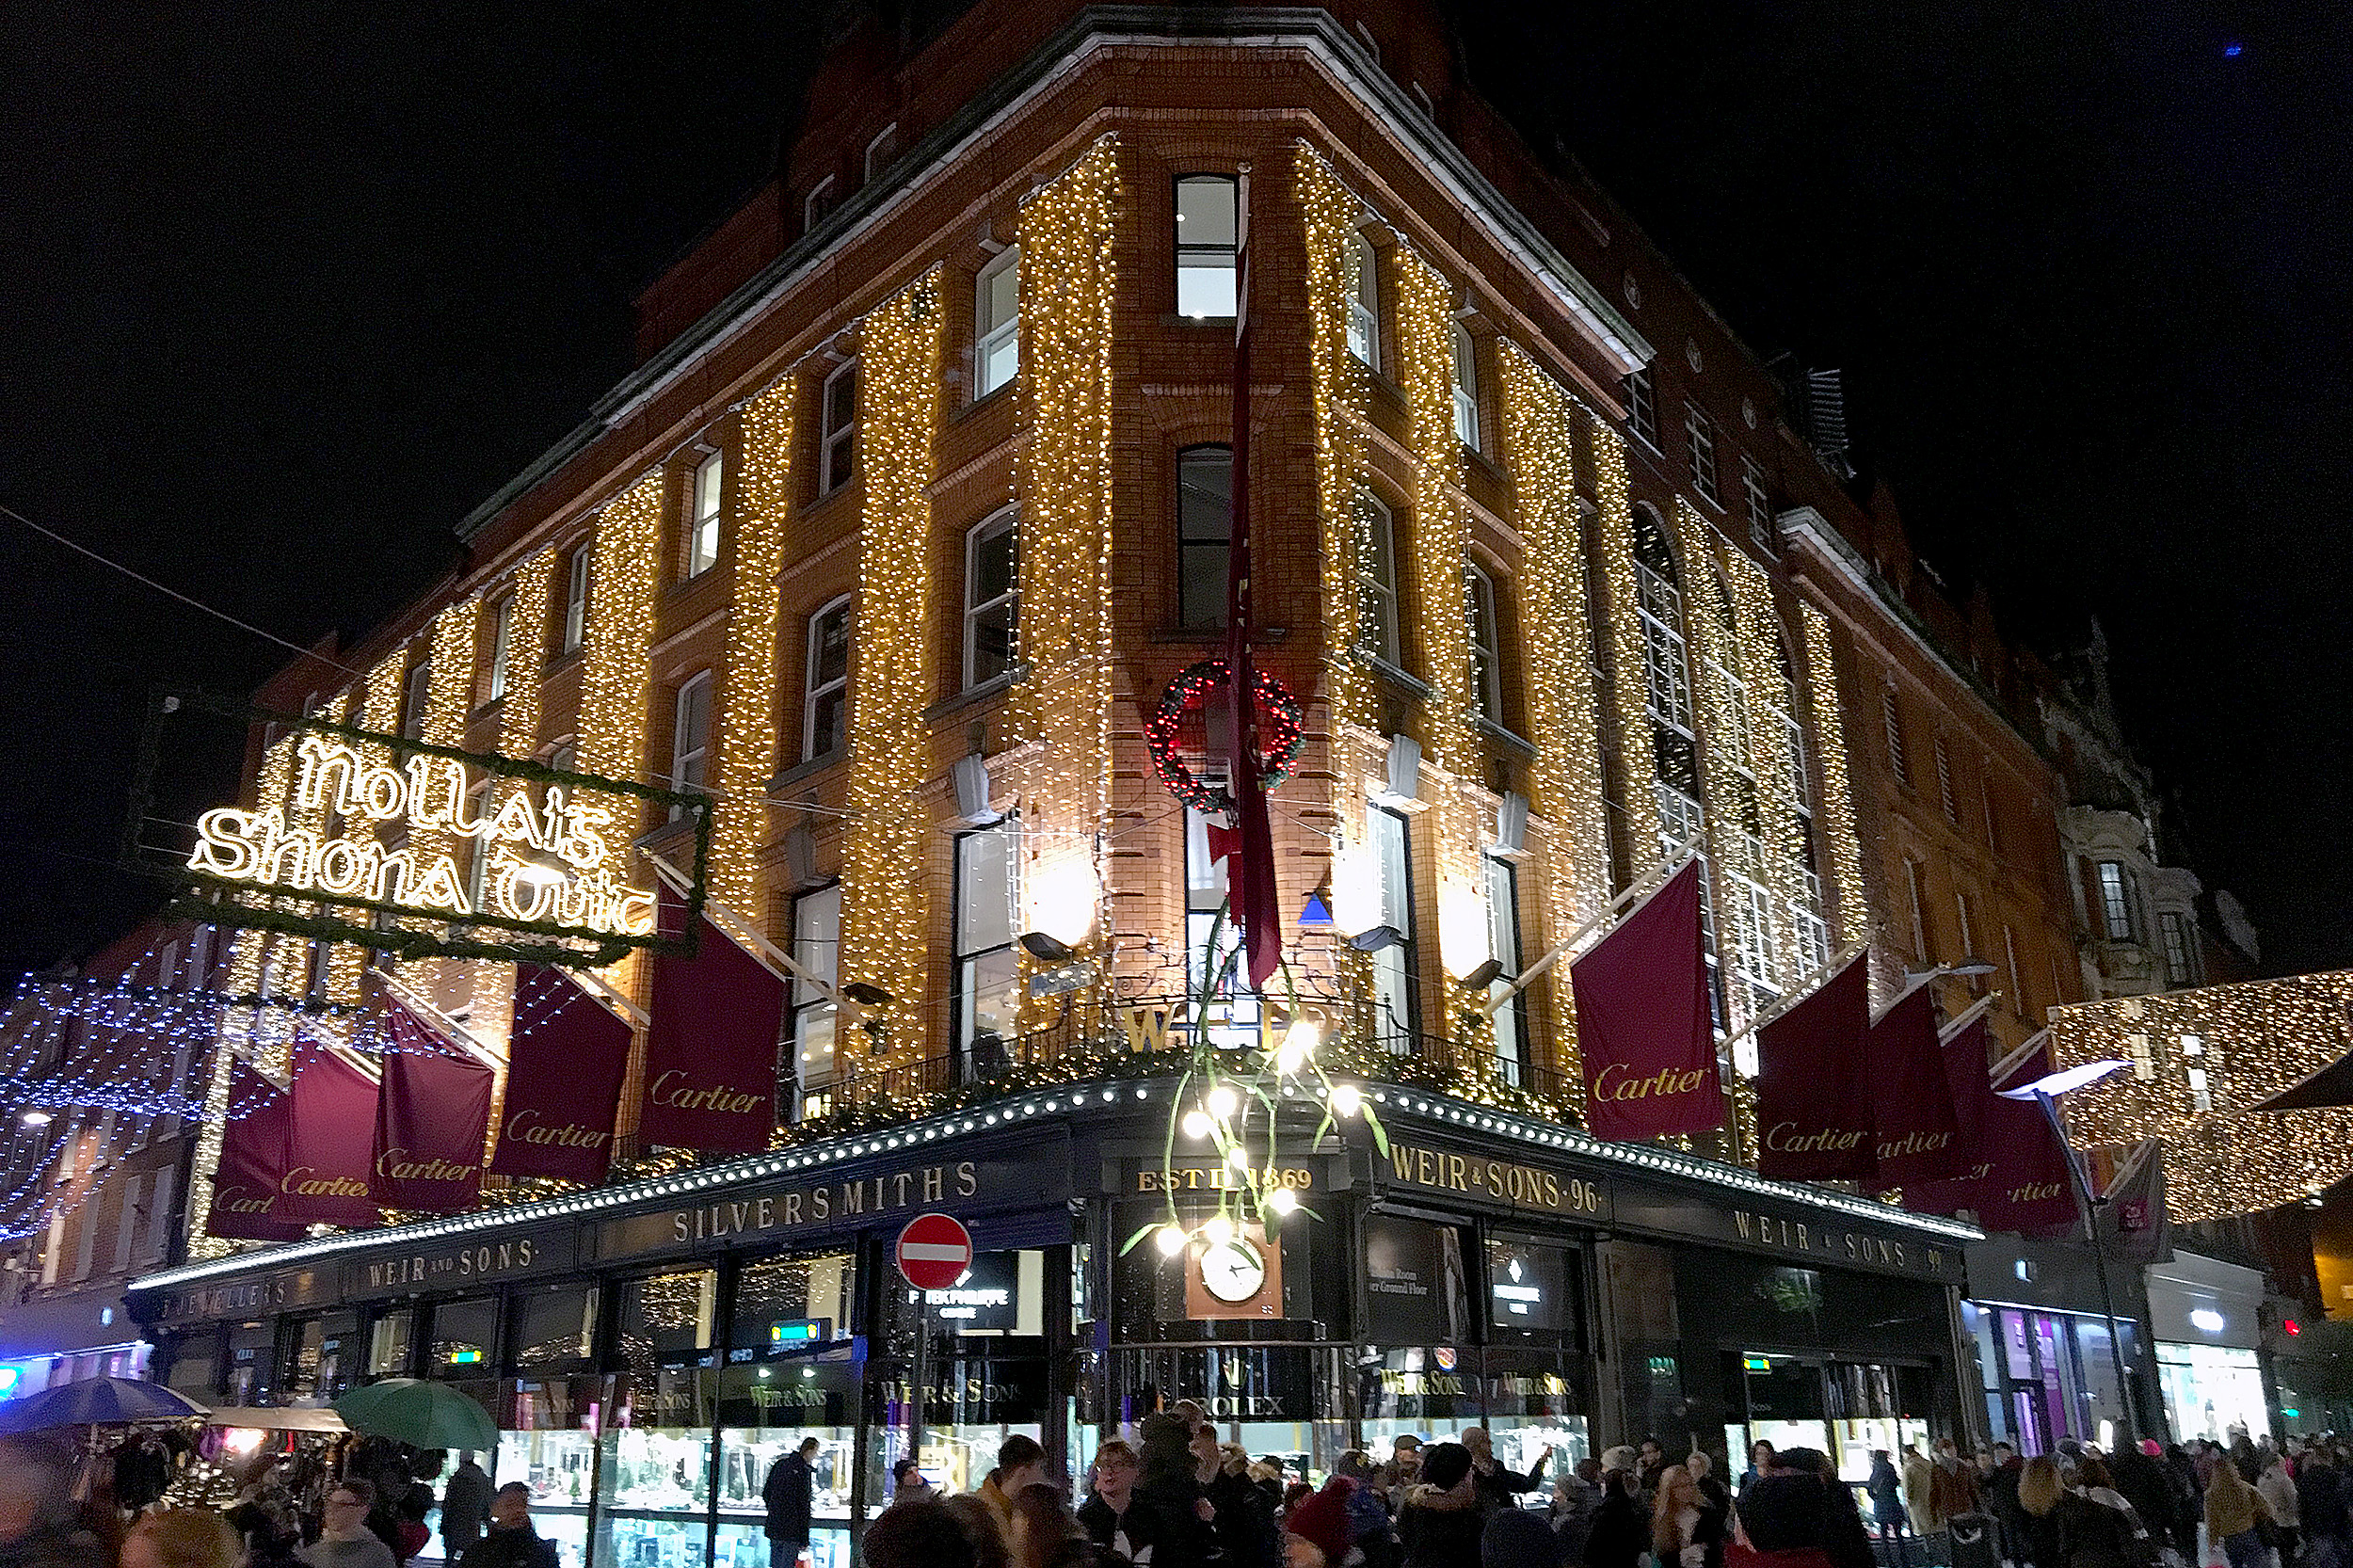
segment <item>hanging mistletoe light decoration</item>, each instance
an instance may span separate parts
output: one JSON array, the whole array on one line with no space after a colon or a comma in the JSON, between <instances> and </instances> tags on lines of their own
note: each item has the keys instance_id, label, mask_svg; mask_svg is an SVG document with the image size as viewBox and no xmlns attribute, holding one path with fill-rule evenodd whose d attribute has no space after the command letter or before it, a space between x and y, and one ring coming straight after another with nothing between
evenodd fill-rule
<instances>
[{"instance_id":1,"label":"hanging mistletoe light decoration","mask_svg":"<svg viewBox=\"0 0 2353 1568\"><path fill-rule=\"evenodd\" d=\"M1181 803L1204 814L1231 813L1235 803L1226 783L1203 779L1192 772L1183 756L1182 736L1187 718L1228 685L1228 666L1224 659L1209 659L1190 665L1169 683L1154 714L1144 722L1145 740L1156 775ZM1301 704L1280 680L1262 668L1254 671L1260 748L1258 770L1263 787L1271 791L1285 781L1305 743L1305 715Z\"/></svg>"}]
</instances>

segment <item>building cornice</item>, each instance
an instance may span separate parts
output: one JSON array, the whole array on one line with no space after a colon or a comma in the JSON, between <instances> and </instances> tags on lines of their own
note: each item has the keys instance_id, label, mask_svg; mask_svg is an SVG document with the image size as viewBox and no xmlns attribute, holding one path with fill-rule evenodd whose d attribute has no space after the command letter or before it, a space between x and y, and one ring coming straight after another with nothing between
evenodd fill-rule
<instances>
[{"instance_id":1,"label":"building cornice","mask_svg":"<svg viewBox=\"0 0 2353 1568\"><path fill-rule=\"evenodd\" d=\"M1819 563L1882 611L1888 623L1901 632L1914 649L1975 696L1982 709L2036 758L2056 768L2056 760L2046 745L2025 729L1982 678L1954 661L1917 613L1900 600L1851 545L1817 509L1807 504L1778 515L1781 537L1803 557Z\"/></svg>"},{"instance_id":2,"label":"building cornice","mask_svg":"<svg viewBox=\"0 0 2353 1568\"><path fill-rule=\"evenodd\" d=\"M869 232L1107 46L1279 48L1304 52L1364 111L1423 160L1425 172L1471 213L1621 371L1638 370L1653 357L1653 347L1523 213L1513 207L1411 95L1386 75L1329 13L1314 8L1176 10L1155 7L1092 7L909 149L885 178L867 184L599 400L585 419L465 518L456 531L470 543L506 510L687 376L751 319L778 303L839 248Z\"/></svg>"}]
</instances>

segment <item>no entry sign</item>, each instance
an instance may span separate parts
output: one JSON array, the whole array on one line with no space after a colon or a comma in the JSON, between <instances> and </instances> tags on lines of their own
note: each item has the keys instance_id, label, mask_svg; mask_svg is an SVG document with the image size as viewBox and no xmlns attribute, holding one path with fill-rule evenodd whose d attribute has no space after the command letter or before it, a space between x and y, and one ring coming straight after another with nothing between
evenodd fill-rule
<instances>
[{"instance_id":1,"label":"no entry sign","mask_svg":"<svg viewBox=\"0 0 2353 1568\"><path fill-rule=\"evenodd\" d=\"M909 1222L900 1234L895 1250L896 1266L910 1285L919 1289L934 1290L950 1288L972 1264L973 1245L968 1229L952 1216L930 1212Z\"/></svg>"}]
</instances>

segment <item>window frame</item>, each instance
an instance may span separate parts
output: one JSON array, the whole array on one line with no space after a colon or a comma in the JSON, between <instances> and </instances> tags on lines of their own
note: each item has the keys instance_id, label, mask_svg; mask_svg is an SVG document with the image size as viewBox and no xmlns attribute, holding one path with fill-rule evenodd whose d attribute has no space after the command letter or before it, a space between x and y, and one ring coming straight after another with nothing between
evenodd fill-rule
<instances>
[{"instance_id":1,"label":"window frame","mask_svg":"<svg viewBox=\"0 0 2353 1568\"><path fill-rule=\"evenodd\" d=\"M1891 774L1898 784L1909 789L1913 783L1906 748L1897 696L1892 684L1881 687L1881 710L1883 736Z\"/></svg>"},{"instance_id":2,"label":"window frame","mask_svg":"<svg viewBox=\"0 0 2353 1568\"><path fill-rule=\"evenodd\" d=\"M1692 489L1713 507L1722 510L1716 423L1694 401L1687 400L1685 428Z\"/></svg>"},{"instance_id":3,"label":"window frame","mask_svg":"<svg viewBox=\"0 0 2353 1568\"><path fill-rule=\"evenodd\" d=\"M1201 442L1180 448L1176 457L1176 624L1183 630L1197 632L1222 631L1225 625L1228 595L1227 581L1230 568L1232 448L1225 442ZM1195 461L1198 454L1223 454L1227 503L1216 520L1216 537L1193 537L1188 526L1187 505L1189 467L1214 466ZM1208 604L1194 604L1191 591L1196 576L1192 564L1195 552L1213 553L1219 568L1204 579L1204 591L1212 593Z\"/></svg>"},{"instance_id":4,"label":"window frame","mask_svg":"<svg viewBox=\"0 0 2353 1568\"><path fill-rule=\"evenodd\" d=\"M805 233L815 231L835 207L833 192L837 183L835 174L827 173L805 193L803 210Z\"/></svg>"},{"instance_id":5,"label":"window frame","mask_svg":"<svg viewBox=\"0 0 2353 1568\"><path fill-rule=\"evenodd\" d=\"M593 538L582 542L568 558L566 596L564 605L562 650L566 655L574 652L584 646L592 593Z\"/></svg>"},{"instance_id":6,"label":"window frame","mask_svg":"<svg viewBox=\"0 0 2353 1568\"><path fill-rule=\"evenodd\" d=\"M1471 672L1475 712L1497 728L1509 728L1503 705L1501 597L1493 575L1475 561L1466 562L1471 603L1470 634Z\"/></svg>"},{"instance_id":7,"label":"window frame","mask_svg":"<svg viewBox=\"0 0 2353 1568\"><path fill-rule=\"evenodd\" d=\"M1369 593L1373 614L1368 617L1375 622L1379 640L1368 642L1361 620L1356 645L1391 668L1403 668L1395 510L1370 488L1358 487L1359 504L1366 508L1366 548L1356 569L1360 603ZM1368 568L1378 565L1378 572Z\"/></svg>"},{"instance_id":8,"label":"window frame","mask_svg":"<svg viewBox=\"0 0 2353 1568\"><path fill-rule=\"evenodd\" d=\"M1223 271L1229 280L1236 301L1239 297L1240 181L1237 173L1213 170L1194 170L1174 174L1171 186L1172 245L1175 277L1174 303L1177 314L1189 321L1232 320L1235 307L1230 306L1222 312L1192 312L1184 310L1186 272ZM1233 200L1233 241L1207 244L1186 242L1182 227L1184 188L1192 182L1223 184ZM1198 259L1222 255L1225 258L1223 267L1198 265ZM1188 257L1196 259L1189 267Z\"/></svg>"},{"instance_id":9,"label":"window frame","mask_svg":"<svg viewBox=\"0 0 2353 1568\"><path fill-rule=\"evenodd\" d=\"M1466 451L1482 451L1482 433L1479 401L1478 344L1462 321L1457 319L1451 323L1454 359L1452 388L1456 436Z\"/></svg>"},{"instance_id":10,"label":"window frame","mask_svg":"<svg viewBox=\"0 0 2353 1568\"><path fill-rule=\"evenodd\" d=\"M1627 426L1629 431L1654 453L1660 453L1657 438L1656 384L1650 367L1645 365L1628 373L1621 381L1626 394Z\"/></svg>"},{"instance_id":11,"label":"window frame","mask_svg":"<svg viewBox=\"0 0 2353 1568\"><path fill-rule=\"evenodd\" d=\"M1949 824L1957 828L1960 824L1958 799L1953 781L1949 750L1943 736L1939 735L1931 740L1939 788L1940 807Z\"/></svg>"},{"instance_id":12,"label":"window frame","mask_svg":"<svg viewBox=\"0 0 2353 1568\"><path fill-rule=\"evenodd\" d=\"M1020 332L1019 279L1020 247L1012 245L996 254L974 276L974 402L984 399L1014 382L1020 370ZM990 322L991 287L1009 270L1015 274L1015 292L1011 313L1003 322ZM1013 360L1000 379L991 379L990 368L994 352L1010 343Z\"/></svg>"},{"instance_id":13,"label":"window frame","mask_svg":"<svg viewBox=\"0 0 2353 1568\"><path fill-rule=\"evenodd\" d=\"M1764 469L1752 455L1742 451L1740 455L1743 497L1753 543L1769 554L1775 553L1777 545L1776 525Z\"/></svg>"},{"instance_id":14,"label":"window frame","mask_svg":"<svg viewBox=\"0 0 2353 1568\"><path fill-rule=\"evenodd\" d=\"M2169 986L2184 986L2195 984L2196 972L2191 961L2188 936L2189 923L2179 910L2160 910L2158 920L2162 955Z\"/></svg>"},{"instance_id":15,"label":"window frame","mask_svg":"<svg viewBox=\"0 0 2353 1568\"><path fill-rule=\"evenodd\" d=\"M853 610L854 595L843 593L822 605L807 618L804 642L802 724L802 762L814 763L848 750L847 705L856 631ZM838 613L843 619L843 653L841 673L837 677L820 680L820 653L825 623ZM819 705L838 694L843 701L840 741L820 752L816 747Z\"/></svg>"},{"instance_id":16,"label":"window frame","mask_svg":"<svg viewBox=\"0 0 2353 1568\"><path fill-rule=\"evenodd\" d=\"M868 141L863 151L861 162L862 183L871 184L888 167L897 154L898 123L894 120ZM877 149L883 153L877 160Z\"/></svg>"},{"instance_id":17,"label":"window frame","mask_svg":"<svg viewBox=\"0 0 2353 1568\"><path fill-rule=\"evenodd\" d=\"M715 685L713 671L705 668L680 683L674 694L671 762L669 772L669 788L676 792L712 793L709 773L712 756L712 700ZM689 718L698 699L699 705L700 732L694 746L687 746ZM691 758L698 776L691 780L686 776L686 766ZM680 812L674 808L673 820Z\"/></svg>"},{"instance_id":18,"label":"window frame","mask_svg":"<svg viewBox=\"0 0 2353 1568\"><path fill-rule=\"evenodd\" d=\"M1400 940L1372 953L1374 1016L1372 1028L1376 1043L1385 1042L1391 1055L1413 1055L1421 1034L1420 1025L1412 823L1408 814L1376 802L1367 802L1368 848L1372 856L1381 921L1401 933ZM1392 831L1395 835L1397 862L1401 874L1393 888L1387 867L1389 856L1382 837ZM1394 998L1382 996L1385 982L1396 986Z\"/></svg>"},{"instance_id":19,"label":"window frame","mask_svg":"<svg viewBox=\"0 0 2353 1568\"><path fill-rule=\"evenodd\" d=\"M1383 342L1381 334L1379 253L1362 227L1350 232L1351 255L1355 264L1354 285L1348 295L1348 318L1346 337L1348 352L1378 375L1382 365Z\"/></svg>"},{"instance_id":20,"label":"window frame","mask_svg":"<svg viewBox=\"0 0 2353 1568\"><path fill-rule=\"evenodd\" d=\"M1481 879L1487 905L1486 932L1489 953L1502 967L1488 990L1492 1002L1497 986L1508 987L1517 981L1525 966L1525 929L1521 916L1518 868L1510 858L1490 852L1481 855ZM1526 990L1512 992L1509 1000L1493 1014L1495 1050L1502 1064L1506 1082L1514 1087L1526 1087L1535 1064L1533 1044L1528 1029ZM1508 921L1498 918L1498 910L1508 917ZM1498 881L1503 897L1498 901Z\"/></svg>"},{"instance_id":21,"label":"window frame","mask_svg":"<svg viewBox=\"0 0 2353 1568\"><path fill-rule=\"evenodd\" d=\"M401 691L398 733L402 738L414 741L422 740L430 704L431 659L429 653L409 665L404 674Z\"/></svg>"},{"instance_id":22,"label":"window frame","mask_svg":"<svg viewBox=\"0 0 2353 1568\"><path fill-rule=\"evenodd\" d=\"M511 655L511 620L515 600L511 595L501 599L490 607L491 629L491 645L488 662L487 702L501 701L506 692L510 679L509 663Z\"/></svg>"},{"instance_id":23,"label":"window frame","mask_svg":"<svg viewBox=\"0 0 2353 1568\"><path fill-rule=\"evenodd\" d=\"M689 472L687 478L680 581L693 581L718 565L726 481L725 452L713 449L703 456ZM705 492L706 475L710 476L708 496Z\"/></svg>"},{"instance_id":24,"label":"window frame","mask_svg":"<svg viewBox=\"0 0 2353 1568\"><path fill-rule=\"evenodd\" d=\"M1019 936L1021 836L1018 818L1010 814L996 823L952 836L951 963L952 967L951 1058L958 1082L983 1076L975 1049L982 1037L974 1031L979 968L985 960L1017 952ZM1004 835L1007 843L1001 855L1006 871L1007 920L1005 941L970 946L965 920L971 866L968 860L968 846L991 835ZM1016 994L1015 1034L996 1036L1011 1048L1019 1040ZM1019 959L1014 958L1014 986L1019 987Z\"/></svg>"},{"instance_id":25,"label":"window frame","mask_svg":"<svg viewBox=\"0 0 2353 1568\"><path fill-rule=\"evenodd\" d=\"M857 450L860 423L860 380L861 357L853 355L828 372L821 383L819 419L820 464L820 498L836 494L858 475ZM835 425L835 387L847 376L850 384L849 408L845 424Z\"/></svg>"},{"instance_id":26,"label":"window frame","mask_svg":"<svg viewBox=\"0 0 2353 1568\"><path fill-rule=\"evenodd\" d=\"M797 976L790 982L789 1005L792 1121L829 1112L833 1087L849 1075L843 1071L843 1046L837 1009L830 995ZM793 959L811 974L838 986L842 885L838 880L799 891L791 899L789 935ZM812 1077L808 1065L812 1024L821 1017L831 1022L825 1051L830 1068L819 1089L825 1096L824 1106L813 1107ZM808 917L822 910L828 899L832 908L830 949L823 953L815 950L828 942L824 936L810 935Z\"/></svg>"},{"instance_id":27,"label":"window frame","mask_svg":"<svg viewBox=\"0 0 2353 1568\"><path fill-rule=\"evenodd\" d=\"M1018 507L1009 504L988 515L966 530L963 631L963 689L968 691L1009 678L1016 662L1016 644L1018 629L1019 578ZM978 558L980 549L999 536L1009 536L1013 542L1006 588L986 600L976 602L974 597L979 585ZM978 672L978 630L984 617L1001 608L1007 613L1003 667L984 677Z\"/></svg>"},{"instance_id":28,"label":"window frame","mask_svg":"<svg viewBox=\"0 0 2353 1568\"><path fill-rule=\"evenodd\" d=\"M2121 860L2106 859L2095 862L2095 884L2101 896L2100 915L2104 938L2110 942L2132 942L2137 940L2137 930L2127 869Z\"/></svg>"}]
</instances>

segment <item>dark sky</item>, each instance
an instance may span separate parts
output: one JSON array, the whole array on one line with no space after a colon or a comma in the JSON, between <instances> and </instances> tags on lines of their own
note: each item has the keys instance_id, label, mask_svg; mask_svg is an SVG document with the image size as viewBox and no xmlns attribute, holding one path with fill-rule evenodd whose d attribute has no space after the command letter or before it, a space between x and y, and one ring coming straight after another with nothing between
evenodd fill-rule
<instances>
[{"instance_id":1,"label":"dark sky","mask_svg":"<svg viewBox=\"0 0 2353 1568\"><path fill-rule=\"evenodd\" d=\"M1938 7L1664 2L1632 8L1465 6L1472 72L1539 144L1557 133L1654 234L1753 346L1846 368L1861 456L1892 484L1925 552L1955 582L1986 581L2017 632L2064 642L2092 611L2108 626L2135 740L2174 792L2194 867L2248 901L2273 969L2353 962L2345 877L2353 670L2336 603L2353 544L2338 519L2353 472L2345 413L2352 366L2349 32L2262 8L2144 0ZM0 503L296 642L365 625L456 563L451 525L566 429L627 369L628 296L765 174L816 42L801 7L714 4L160 8L51 4L15 9L0 64ZM0 523L0 976L97 945L136 917L154 889L114 871L146 691L161 680L239 693L277 667L280 651Z\"/></svg>"}]
</instances>

